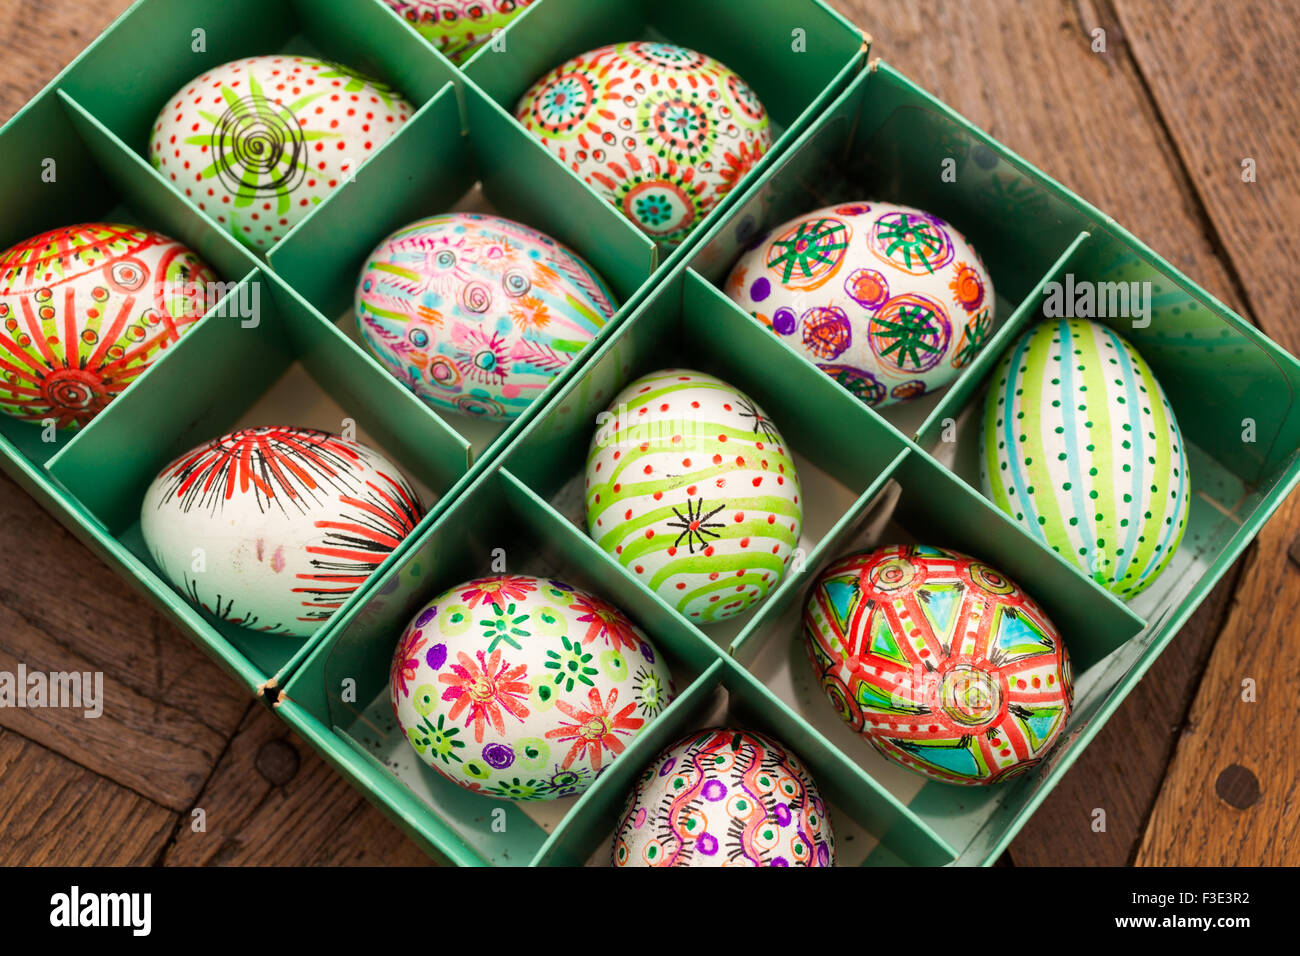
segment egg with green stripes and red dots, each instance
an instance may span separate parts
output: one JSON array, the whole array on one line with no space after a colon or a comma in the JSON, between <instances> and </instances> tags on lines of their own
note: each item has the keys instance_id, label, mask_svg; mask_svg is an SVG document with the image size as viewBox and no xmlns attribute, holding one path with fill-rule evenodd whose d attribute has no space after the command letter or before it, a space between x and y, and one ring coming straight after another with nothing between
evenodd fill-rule
<instances>
[{"instance_id":1,"label":"egg with green stripes and red dots","mask_svg":"<svg viewBox=\"0 0 1300 956\"><path fill-rule=\"evenodd\" d=\"M800 534L803 508L794 460L774 422L754 401L729 384L709 374L685 369L665 369L641 377L626 387L599 417L587 458L585 491L587 528L594 541L686 618L703 625L735 616L765 598L782 578L793 558Z\"/></svg>"},{"instance_id":2,"label":"egg with green stripes and red dots","mask_svg":"<svg viewBox=\"0 0 1300 956\"><path fill-rule=\"evenodd\" d=\"M1191 490L1185 446L1173 409L1149 365L1128 340L1107 326L1096 322L1072 319L1042 322L1027 330L1006 354L994 374L984 408L981 471L984 494L1042 544L1065 557L1103 587L1127 601L1149 587L1169 565L1185 531Z\"/></svg>"},{"instance_id":3,"label":"egg with green stripes and red dots","mask_svg":"<svg viewBox=\"0 0 1300 956\"><path fill-rule=\"evenodd\" d=\"M1057 628L1028 594L999 571L971 557L936 547L896 545L838 558L824 570L809 593L803 616L805 642L818 683L845 722L887 759L940 782L970 785L997 783L1030 770L1050 750L1069 717L1074 697L1069 657Z\"/></svg>"}]
</instances>

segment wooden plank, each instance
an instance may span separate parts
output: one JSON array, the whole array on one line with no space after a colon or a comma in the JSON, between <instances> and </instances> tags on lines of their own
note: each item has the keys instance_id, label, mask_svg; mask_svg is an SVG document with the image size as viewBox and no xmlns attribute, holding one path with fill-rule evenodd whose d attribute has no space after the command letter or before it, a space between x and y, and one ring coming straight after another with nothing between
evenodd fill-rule
<instances>
[{"instance_id":1,"label":"wooden plank","mask_svg":"<svg viewBox=\"0 0 1300 956\"><path fill-rule=\"evenodd\" d=\"M1031 162L1134 230L1142 239L1235 309L1244 306L1232 273L1224 267L1186 172L1145 89L1114 14L1106 5L1064 0L979 0L934 4L881 4L860 0L831 0L834 5L873 35L873 55L877 54ZM1220 585L1013 842L1009 853L1017 864L1090 863L1122 864L1131 859L1176 740L1178 728L1217 632L1232 585ZM1107 835L1092 832L1092 809L1107 808ZM1106 30L1106 53L1092 52L1093 29Z\"/></svg>"},{"instance_id":2,"label":"wooden plank","mask_svg":"<svg viewBox=\"0 0 1300 956\"><path fill-rule=\"evenodd\" d=\"M1223 250L1238 275L1251 309L1264 331L1294 352L1300 351L1300 324L1293 319L1300 283L1295 263L1300 253L1300 177L1293 159L1300 146L1300 94L1290 77L1271 74L1271 65L1294 64L1300 29L1292 4L1275 1L1245 5L1217 0L1190 6L1163 0L1117 0L1117 10L1139 66L1202 200ZM1300 757L1285 741L1296 720L1292 686L1300 665L1300 647L1293 639L1296 607L1300 605L1300 570L1288 555L1300 531L1300 503L1292 497L1260 536L1241 578L1237 599L1209 664L1136 859L1141 865L1300 863L1300 828L1294 815ZM1243 680L1258 683L1258 703L1243 702ZM1243 182L1242 160L1254 160L1256 182Z\"/></svg>"},{"instance_id":3,"label":"wooden plank","mask_svg":"<svg viewBox=\"0 0 1300 956\"><path fill-rule=\"evenodd\" d=\"M0 476L0 554L10 555L0 582L0 671L16 674L21 664L30 672L86 672L102 674L102 716L87 719L82 708L5 708L0 711L0 724L33 739L175 811L191 805L249 704L249 696L120 579L5 476Z\"/></svg>"},{"instance_id":4,"label":"wooden plank","mask_svg":"<svg viewBox=\"0 0 1300 956\"><path fill-rule=\"evenodd\" d=\"M192 816L183 820L175 841L164 857L164 865L429 865L431 860L279 720L262 706L252 707L196 803L204 811L206 832L195 831Z\"/></svg>"},{"instance_id":5,"label":"wooden plank","mask_svg":"<svg viewBox=\"0 0 1300 956\"><path fill-rule=\"evenodd\" d=\"M1127 865L1135 856L1189 707L1223 623L1237 585L1241 565L1234 565L1144 676L1015 839L1009 852L1016 865ZM1097 808L1105 811L1105 829L1099 832L1093 828Z\"/></svg>"},{"instance_id":6,"label":"wooden plank","mask_svg":"<svg viewBox=\"0 0 1300 956\"><path fill-rule=\"evenodd\" d=\"M1300 228L1300 173L1294 160L1300 140L1300 90L1295 81L1296 48L1300 43L1300 26L1292 0L1267 0L1246 4L1224 0L1190 3L1173 0L1116 0L1116 7L1130 47L1171 134L1226 255L1240 277L1252 311L1265 331L1294 352L1300 352L1300 324L1294 321L1295 302L1300 301ZM1244 182L1242 162L1254 160L1255 182Z\"/></svg>"},{"instance_id":7,"label":"wooden plank","mask_svg":"<svg viewBox=\"0 0 1300 956\"><path fill-rule=\"evenodd\" d=\"M16 0L0 0L0 50L5 51L4 67L0 74L0 117L8 118L29 100L69 62L106 29L110 22L130 5L130 0L44 0L40 2ZM133 69L133 65L125 64L123 69Z\"/></svg>"},{"instance_id":8,"label":"wooden plank","mask_svg":"<svg viewBox=\"0 0 1300 956\"><path fill-rule=\"evenodd\" d=\"M0 801L0 865L143 865L157 860L175 825L176 814L107 779L84 769L35 742L9 731L0 733L0 777L4 782L4 799Z\"/></svg>"},{"instance_id":9,"label":"wooden plank","mask_svg":"<svg viewBox=\"0 0 1300 956\"><path fill-rule=\"evenodd\" d=\"M1300 817L1294 811L1300 800L1300 764L1291 734L1296 724L1295 681L1300 669L1300 642L1295 640L1295 623L1300 617L1300 568L1288 555L1300 526L1300 497L1292 496L1260 535L1246 562L1239 588L1221 636L1213 652L1135 860L1140 865L1295 865L1300 863ZM1248 681L1253 682L1255 702L1247 700Z\"/></svg>"},{"instance_id":10,"label":"wooden plank","mask_svg":"<svg viewBox=\"0 0 1300 956\"><path fill-rule=\"evenodd\" d=\"M1209 237L1204 214L1124 44L1117 22L1106 6L1068 0L958 0L938 3L880 3L869 0L830 0L834 6L873 36L872 55L881 57L1029 161L1112 216L1229 305L1238 308L1243 304ZM1092 53L1092 29L1107 30L1106 53ZM1193 22L1182 29L1189 34L1203 30Z\"/></svg>"}]
</instances>

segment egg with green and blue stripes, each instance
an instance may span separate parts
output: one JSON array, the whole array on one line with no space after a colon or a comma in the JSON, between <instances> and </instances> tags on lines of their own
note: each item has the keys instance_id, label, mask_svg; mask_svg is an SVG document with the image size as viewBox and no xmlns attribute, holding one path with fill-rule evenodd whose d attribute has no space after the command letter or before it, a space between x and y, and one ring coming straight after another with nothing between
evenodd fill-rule
<instances>
[{"instance_id":1,"label":"egg with green and blue stripes","mask_svg":"<svg viewBox=\"0 0 1300 956\"><path fill-rule=\"evenodd\" d=\"M1003 357L993 377L984 407L981 465L983 493L1037 539L1079 567L1097 583L1127 601L1149 587L1167 567L1184 534L1190 501L1190 484L1185 445L1171 405L1147 362L1125 338L1107 326L1090 320L1044 321L1027 330Z\"/></svg>"}]
</instances>

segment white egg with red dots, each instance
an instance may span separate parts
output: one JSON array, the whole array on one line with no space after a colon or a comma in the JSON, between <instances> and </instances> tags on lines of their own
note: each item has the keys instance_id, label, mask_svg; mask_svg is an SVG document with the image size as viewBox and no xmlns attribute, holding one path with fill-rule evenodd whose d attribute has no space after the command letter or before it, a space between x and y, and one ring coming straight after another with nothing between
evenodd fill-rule
<instances>
[{"instance_id":1,"label":"white egg with red dots","mask_svg":"<svg viewBox=\"0 0 1300 956\"><path fill-rule=\"evenodd\" d=\"M254 56L220 65L196 77L169 98L155 120L147 153L154 167L196 207L251 249L264 253L353 174L415 112L411 104L391 88L338 64L304 56Z\"/></svg>"}]
</instances>

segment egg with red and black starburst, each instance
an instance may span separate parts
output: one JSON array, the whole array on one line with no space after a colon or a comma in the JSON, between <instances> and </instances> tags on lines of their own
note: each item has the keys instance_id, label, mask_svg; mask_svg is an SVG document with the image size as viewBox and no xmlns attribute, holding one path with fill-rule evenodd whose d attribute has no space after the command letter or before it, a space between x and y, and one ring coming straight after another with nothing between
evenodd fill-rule
<instances>
[{"instance_id":1,"label":"egg with red and black starburst","mask_svg":"<svg viewBox=\"0 0 1300 956\"><path fill-rule=\"evenodd\" d=\"M566 61L537 80L518 102L515 112L521 124L646 235L669 244L681 243L773 145L769 115L753 89L735 71L703 53L667 42L633 41L599 47Z\"/></svg>"},{"instance_id":2,"label":"egg with red and black starburst","mask_svg":"<svg viewBox=\"0 0 1300 956\"><path fill-rule=\"evenodd\" d=\"M273 426L240 429L197 446L167 465L151 483L142 501L140 523L143 540L157 570L192 604L221 621L271 634L307 637L324 625L414 528L424 512L417 492L387 457L358 442L316 429Z\"/></svg>"}]
</instances>

